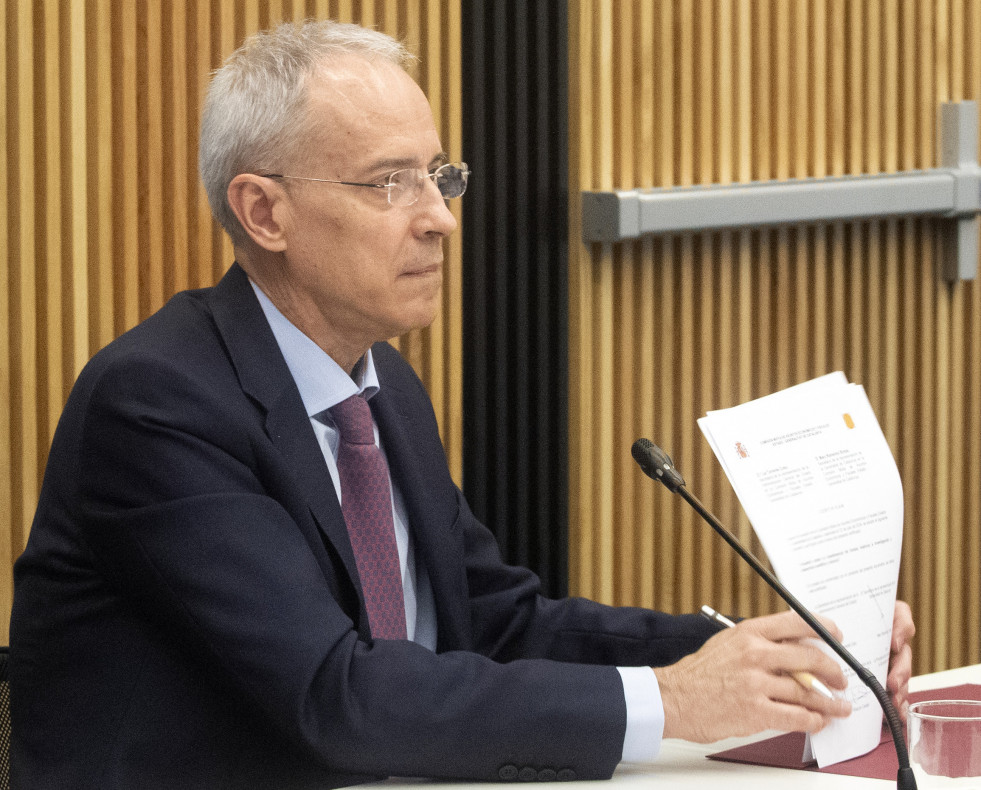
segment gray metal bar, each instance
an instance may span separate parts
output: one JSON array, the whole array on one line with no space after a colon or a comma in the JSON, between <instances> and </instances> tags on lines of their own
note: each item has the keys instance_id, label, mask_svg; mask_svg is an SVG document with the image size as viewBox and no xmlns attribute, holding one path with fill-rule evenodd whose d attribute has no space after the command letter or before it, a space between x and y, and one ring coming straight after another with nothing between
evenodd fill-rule
<instances>
[{"instance_id":1,"label":"gray metal bar","mask_svg":"<svg viewBox=\"0 0 981 790\"><path fill-rule=\"evenodd\" d=\"M977 269L979 220L981 209L981 170L977 162L977 109L974 101L941 104L939 115L939 169L891 174L851 176L691 187L582 193L582 217L583 237L585 242L615 242L650 234L664 234L746 227L912 216L935 216L941 219L945 245L945 272L948 279L974 279Z\"/></svg>"},{"instance_id":2,"label":"gray metal bar","mask_svg":"<svg viewBox=\"0 0 981 790\"><path fill-rule=\"evenodd\" d=\"M974 279L977 273L981 224L979 216L981 197L981 169L978 164L978 121L975 102L941 103L939 114L940 165L954 173L955 185L953 217L943 223L943 265L945 278L952 281Z\"/></svg>"}]
</instances>

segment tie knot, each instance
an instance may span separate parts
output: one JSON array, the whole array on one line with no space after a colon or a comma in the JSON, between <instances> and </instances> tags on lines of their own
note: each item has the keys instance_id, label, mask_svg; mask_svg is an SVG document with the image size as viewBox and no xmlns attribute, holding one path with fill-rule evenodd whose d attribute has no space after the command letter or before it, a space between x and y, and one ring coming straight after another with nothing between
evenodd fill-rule
<instances>
[{"instance_id":1,"label":"tie knot","mask_svg":"<svg viewBox=\"0 0 981 790\"><path fill-rule=\"evenodd\" d=\"M342 439L352 444L359 444L363 445L374 444L374 435L373 424L370 407L364 397L360 395L354 395L328 409L340 433Z\"/></svg>"}]
</instances>

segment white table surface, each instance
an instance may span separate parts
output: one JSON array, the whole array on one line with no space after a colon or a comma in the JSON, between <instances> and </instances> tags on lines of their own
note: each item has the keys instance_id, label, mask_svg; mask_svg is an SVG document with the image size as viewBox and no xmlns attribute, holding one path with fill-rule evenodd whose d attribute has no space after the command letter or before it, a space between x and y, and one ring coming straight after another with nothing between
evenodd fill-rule
<instances>
[{"instance_id":1,"label":"white table surface","mask_svg":"<svg viewBox=\"0 0 981 790\"><path fill-rule=\"evenodd\" d=\"M609 781L585 781L561 783L562 788L590 787L600 790L639 790L643 788L708 788L717 787L730 789L747 788L805 790L831 788L882 790L895 785L895 780L880 780L798 770L758 766L707 759L707 755L777 734L767 733L745 738L732 738L710 744L697 744L674 739L665 739L657 762L650 765L621 765ZM911 692L981 681L981 664L912 678L910 685ZM386 784L406 784L414 788L431 787L435 790L448 790L506 788L514 790L514 783L431 783L421 780L389 780Z\"/></svg>"}]
</instances>

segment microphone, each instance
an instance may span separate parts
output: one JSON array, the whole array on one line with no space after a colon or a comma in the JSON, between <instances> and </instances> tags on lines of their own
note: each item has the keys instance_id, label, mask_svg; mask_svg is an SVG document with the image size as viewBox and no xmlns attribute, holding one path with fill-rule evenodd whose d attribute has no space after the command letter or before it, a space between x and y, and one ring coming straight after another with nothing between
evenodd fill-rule
<instances>
[{"instance_id":1,"label":"microphone","mask_svg":"<svg viewBox=\"0 0 981 790\"><path fill-rule=\"evenodd\" d=\"M898 759L897 789L902 790L916 790L916 782L910 763L901 720L887 692L869 669L863 666L771 572L750 552L738 540L687 488L684 479L676 469L667 453L648 439L640 438L632 445L631 454L647 476L663 484L671 491L680 495L778 594L858 676L874 695L883 711L891 733Z\"/></svg>"}]
</instances>

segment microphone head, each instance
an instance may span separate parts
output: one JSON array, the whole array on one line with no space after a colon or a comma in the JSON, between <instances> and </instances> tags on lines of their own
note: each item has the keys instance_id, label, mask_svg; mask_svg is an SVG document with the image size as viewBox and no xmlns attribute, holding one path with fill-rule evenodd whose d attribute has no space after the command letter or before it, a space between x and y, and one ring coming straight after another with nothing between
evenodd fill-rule
<instances>
[{"instance_id":1,"label":"microphone head","mask_svg":"<svg viewBox=\"0 0 981 790\"><path fill-rule=\"evenodd\" d=\"M681 487L685 486L685 481L675 468L669 456L662 449L646 438L640 438L633 443L631 450L633 457L646 475L655 480L662 483L670 490L676 493Z\"/></svg>"}]
</instances>

